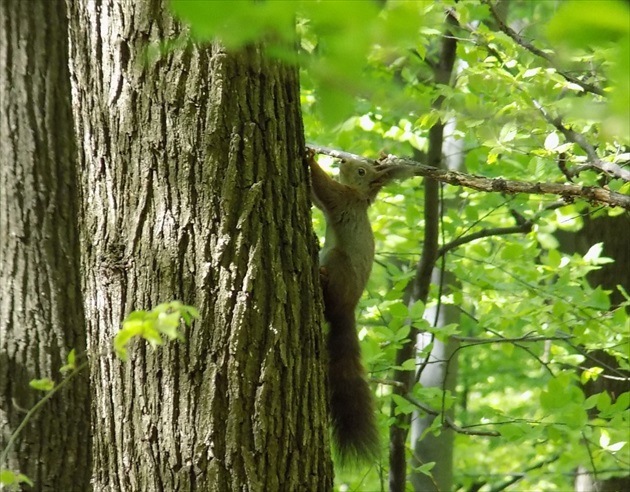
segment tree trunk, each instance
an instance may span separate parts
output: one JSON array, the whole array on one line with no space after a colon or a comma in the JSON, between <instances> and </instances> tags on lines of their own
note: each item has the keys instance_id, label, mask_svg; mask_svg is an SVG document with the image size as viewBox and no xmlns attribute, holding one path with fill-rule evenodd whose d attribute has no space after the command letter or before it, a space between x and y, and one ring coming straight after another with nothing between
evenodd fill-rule
<instances>
[{"instance_id":1,"label":"tree trunk","mask_svg":"<svg viewBox=\"0 0 630 492\"><path fill-rule=\"evenodd\" d=\"M217 44L202 49L191 45L161 1L99 3L68 0L70 13L71 64L75 117L82 146L79 152L83 205L81 221L89 344L96 352L107 348L126 313L177 298L200 309L201 317L186 334L186 341L151 351L139 342L124 365L110 355L101 358L91 367L94 392L95 489L105 490L330 490L333 481L328 441L326 393L316 249L311 227L297 69L266 58L259 46L230 54Z\"/></svg>"},{"instance_id":2,"label":"tree trunk","mask_svg":"<svg viewBox=\"0 0 630 492\"><path fill-rule=\"evenodd\" d=\"M437 436L430 432L423 436L431 426L436 418L441 420L443 415L435 416L417 412L411 422L411 444L413 451L410 463L412 469L409 475L409 480L415 491L427 492L432 491L452 491L453 473L453 460L454 430L445 427ZM456 351L458 346L457 341L451 340L445 343L437 339L433 339L434 347L422 372L419 381L422 386L436 388L453 393L456 387L458 367ZM442 327L452 322L458 322L460 313L454 306L442 305L436 321L436 308L428 308L424 317L437 327ZM431 476L414 471L415 468L430 462L435 462L435 466L431 471ZM419 351L431 341L431 336L427 333L421 333L419 337ZM453 418L455 413L452 409L444 411L444 415ZM440 272L436 269L434 273L435 283L439 285L439 278Z\"/></svg>"},{"instance_id":3,"label":"tree trunk","mask_svg":"<svg viewBox=\"0 0 630 492\"><path fill-rule=\"evenodd\" d=\"M611 300L614 305L619 305L624 299L616 286L621 285L626 292L630 292L630 219L625 215L614 217L586 218L583 229L569 239L575 242L570 249L585 254L591 246L602 241L604 247L602 255L614 259L614 263L603 265L601 269L590 272L588 278L590 284L612 291ZM583 387L587 397L607 390L613 402L622 393L630 391L630 385L627 380L620 380L619 377L630 377L627 371L622 371L614 358L603 351L593 351L589 353L591 358L585 361L585 366L598 366L603 364L607 367L617 369L617 379L611 379L600 377L596 381L591 380ZM597 475L587 473L587 468L578 469L575 486L576 492L613 492L623 490L630 490L630 476L618 478L600 479ZM596 418L597 409L591 409L591 418ZM610 371L604 371L609 375Z\"/></svg>"},{"instance_id":4,"label":"tree trunk","mask_svg":"<svg viewBox=\"0 0 630 492\"><path fill-rule=\"evenodd\" d=\"M417 412L411 420L411 446L413 451L410 463L411 469L409 479L415 491L447 491L452 489L453 470L454 432L451 428L444 428L437 437L431 433L426 433L436 418L443 418ZM428 357L428 362L418 359L419 367L423 367L419 382L424 387L432 387L455 393L458 370L458 359L457 350L460 343L450 338L446 343L422 332L418 337L418 351L420 352L433 340L433 349ZM457 121L453 118L444 126L444 141L442 151L444 158L444 167L450 170L462 171L464 164L463 140L457 138L454 134ZM459 322L460 312L455 306L441 304L434 307L427 307L424 317L432 326L443 327L451 323ZM449 290L447 286L456 284L457 280L451 273L440 271L439 261L432 274L432 283L443 286L446 295ZM414 470L418 467L429 462L436 462L431 472L431 476ZM441 207L451 209L460 206L459 199L441 202ZM454 408L445 412L446 416L454 418Z\"/></svg>"},{"instance_id":5,"label":"tree trunk","mask_svg":"<svg viewBox=\"0 0 630 492\"><path fill-rule=\"evenodd\" d=\"M75 349L77 354L84 354L86 346L79 268L79 241L76 224L78 205L74 136L71 116L70 89L67 60L66 11L63 2L6 0L0 2L0 442L0 453L6 450L10 438L25 417L26 413L44 394L29 388L29 380L47 378L59 383L61 379L60 369L65 363L70 350ZM90 465L89 377L85 374L78 376L51 398L20 432L8 456L8 462L0 462L0 467L26 474L34 483L36 490L65 491L89 491Z\"/></svg>"}]
</instances>

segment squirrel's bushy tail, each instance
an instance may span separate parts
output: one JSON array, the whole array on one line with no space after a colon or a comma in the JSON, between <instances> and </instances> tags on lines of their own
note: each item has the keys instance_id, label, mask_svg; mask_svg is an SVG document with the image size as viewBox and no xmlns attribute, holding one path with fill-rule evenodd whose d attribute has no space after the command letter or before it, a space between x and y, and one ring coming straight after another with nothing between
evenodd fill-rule
<instances>
[{"instance_id":1,"label":"squirrel's bushy tail","mask_svg":"<svg viewBox=\"0 0 630 492\"><path fill-rule=\"evenodd\" d=\"M325 313L330 326L328 338L330 405L333 437L342 463L373 460L379 455L379 438L373 397L362 366L360 349L353 309Z\"/></svg>"}]
</instances>

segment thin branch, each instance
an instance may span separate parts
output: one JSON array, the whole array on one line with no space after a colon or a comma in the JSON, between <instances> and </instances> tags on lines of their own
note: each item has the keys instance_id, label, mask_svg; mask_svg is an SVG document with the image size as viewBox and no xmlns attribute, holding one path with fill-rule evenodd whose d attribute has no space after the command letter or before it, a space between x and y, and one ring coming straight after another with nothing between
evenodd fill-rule
<instances>
[{"instance_id":1,"label":"thin branch","mask_svg":"<svg viewBox=\"0 0 630 492\"><path fill-rule=\"evenodd\" d=\"M39 400L31 408L24 417L21 422L9 438L0 455L0 466L7 463L9 453L12 447L15 443L20 433L32 420L35 414L54 396L62 389L84 369L88 367L89 363L89 359L74 368L63 380L49 391Z\"/></svg>"},{"instance_id":2,"label":"thin branch","mask_svg":"<svg viewBox=\"0 0 630 492\"><path fill-rule=\"evenodd\" d=\"M556 461L560 458L560 455L555 455L545 459L528 467L526 467L524 471L520 473L513 474L511 478L503 483L497 484L490 488L490 492L500 492L507 489L508 487L521 480L526 478L528 472L539 469Z\"/></svg>"},{"instance_id":3,"label":"thin branch","mask_svg":"<svg viewBox=\"0 0 630 492\"><path fill-rule=\"evenodd\" d=\"M502 227L483 229L473 233L461 236L442 246L438 251L438 258L444 255L448 252L462 245L469 243L478 239L495 236L501 236L509 234L524 233L530 233L537 219L545 212L559 208L567 204L562 201L551 204L538 213L532 219L526 219L513 209L512 212L517 223L517 226Z\"/></svg>"},{"instance_id":4,"label":"thin branch","mask_svg":"<svg viewBox=\"0 0 630 492\"><path fill-rule=\"evenodd\" d=\"M567 141L577 144L586 154L590 162L582 168L593 168L606 173L616 178L630 181L630 171L624 169L616 164L603 161L599 158L595 149L587 140L584 135L564 125L560 117L554 117L539 103L534 98L533 102L535 106L541 113L546 121L553 125L556 129L562 133Z\"/></svg>"},{"instance_id":5,"label":"thin branch","mask_svg":"<svg viewBox=\"0 0 630 492\"><path fill-rule=\"evenodd\" d=\"M429 353L423 360L422 362L416 371L415 378L414 376L414 381L419 382L422 374L429 363L431 357L431 353ZM430 341L428 345L430 345L434 343L435 339L435 333L431 333L431 337ZM442 296L438 296L438 301L441 297ZM433 325L436 325L435 321Z\"/></svg>"},{"instance_id":6,"label":"thin branch","mask_svg":"<svg viewBox=\"0 0 630 492\"><path fill-rule=\"evenodd\" d=\"M494 236L521 233L527 233L531 232L533 225L529 220L527 223L521 225L506 227L502 227L483 229L465 236L462 236L442 246L438 251L438 257L440 257L449 251L463 245L478 239Z\"/></svg>"},{"instance_id":7,"label":"thin branch","mask_svg":"<svg viewBox=\"0 0 630 492\"><path fill-rule=\"evenodd\" d=\"M611 376L604 373L599 373L598 377L611 380L618 381L630 382L630 377L623 377ZM592 367L589 367L578 365L575 367L583 371L588 371L592 369Z\"/></svg>"},{"instance_id":8,"label":"thin branch","mask_svg":"<svg viewBox=\"0 0 630 492\"><path fill-rule=\"evenodd\" d=\"M585 82L556 66L552 58L547 53L536 47L511 28L506 24L497 10L495 5L489 0L482 0L482 2L489 6L491 14L500 30L510 37L516 43L527 50L547 61L556 71L559 74L569 82L577 85L585 91L601 96L605 95L604 90L595 85Z\"/></svg>"},{"instance_id":9,"label":"thin branch","mask_svg":"<svg viewBox=\"0 0 630 492\"><path fill-rule=\"evenodd\" d=\"M414 175L419 176L429 177L441 182L485 192L500 192L510 194L526 193L531 194L548 194L560 196L569 203L577 198L593 203L599 203L611 206L618 206L630 211L630 196L599 187L562 183L536 182L536 183L498 178L487 178L450 170L441 169L391 155L382 160L375 161L350 153L316 145L307 145L316 152L338 158L361 160L372 165L377 164L412 166Z\"/></svg>"},{"instance_id":10,"label":"thin branch","mask_svg":"<svg viewBox=\"0 0 630 492\"><path fill-rule=\"evenodd\" d=\"M458 425L453 421L451 417L444 415L443 418L443 427L450 428L454 431L461 434L481 436L496 437L500 436L500 433L496 431L474 431ZM426 413L433 416L440 416L442 413L422 403L409 395L403 395L405 399Z\"/></svg>"},{"instance_id":11,"label":"thin branch","mask_svg":"<svg viewBox=\"0 0 630 492\"><path fill-rule=\"evenodd\" d=\"M526 335L521 337L511 338L498 337L492 338L469 337L452 335L451 338L467 344L467 346L474 345L500 343L531 342L550 341L565 341L575 337L571 335L543 336L532 336Z\"/></svg>"},{"instance_id":12,"label":"thin branch","mask_svg":"<svg viewBox=\"0 0 630 492\"><path fill-rule=\"evenodd\" d=\"M589 441L584 432L582 432L582 438L586 448L588 454L594 480L596 483L598 480L598 471L596 465L595 465L593 456L591 448L589 444Z\"/></svg>"}]
</instances>

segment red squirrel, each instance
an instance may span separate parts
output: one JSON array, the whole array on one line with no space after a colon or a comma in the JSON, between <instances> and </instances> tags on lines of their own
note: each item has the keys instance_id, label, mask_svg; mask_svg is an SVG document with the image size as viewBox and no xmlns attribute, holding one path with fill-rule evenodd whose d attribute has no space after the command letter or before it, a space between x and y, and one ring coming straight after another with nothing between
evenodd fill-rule
<instances>
[{"instance_id":1,"label":"red squirrel","mask_svg":"<svg viewBox=\"0 0 630 492\"><path fill-rule=\"evenodd\" d=\"M329 325L328 339L330 408L332 424L332 435L342 461L370 460L377 457L380 449L374 402L361 360L360 346L356 330L355 309L369 278L374 258L374 238L368 215L368 209L382 187L394 179L412 176L409 166L377 165L373 166L357 160L341 159L339 182L332 179L316 162L313 151L309 150L307 160L311 173L313 203L324 212L326 223L325 243L320 253L320 277L322 285L325 317Z\"/></svg>"}]
</instances>

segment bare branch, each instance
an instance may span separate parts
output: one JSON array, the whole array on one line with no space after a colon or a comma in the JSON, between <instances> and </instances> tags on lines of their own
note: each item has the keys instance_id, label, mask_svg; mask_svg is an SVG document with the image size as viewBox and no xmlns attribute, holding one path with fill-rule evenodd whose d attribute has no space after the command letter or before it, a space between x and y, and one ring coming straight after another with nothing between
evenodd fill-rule
<instances>
[{"instance_id":1,"label":"bare branch","mask_svg":"<svg viewBox=\"0 0 630 492\"><path fill-rule=\"evenodd\" d=\"M433 178L438 181L486 192L498 192L510 194L526 193L531 194L550 194L559 196L569 203L576 199L580 199L593 203L599 203L611 206L618 206L630 211L630 196L599 187L562 183L536 182L536 183L498 178L487 178L454 171L437 168L416 162L408 159L404 159L389 155L385 159L379 160L377 164L385 164L406 165L414 168L414 175ZM346 152L315 145L307 145L316 152L338 158L347 158L361 160L374 165L377 161Z\"/></svg>"},{"instance_id":2,"label":"bare branch","mask_svg":"<svg viewBox=\"0 0 630 492\"><path fill-rule=\"evenodd\" d=\"M546 60L556 71L559 74L569 82L580 86L584 91L603 96L605 95L604 91L598 86L585 82L556 66L552 58L547 53L536 47L520 35L506 24L493 3L489 0L482 0L483 3L487 4L494 19L499 29L507 35L519 45L534 54Z\"/></svg>"}]
</instances>

